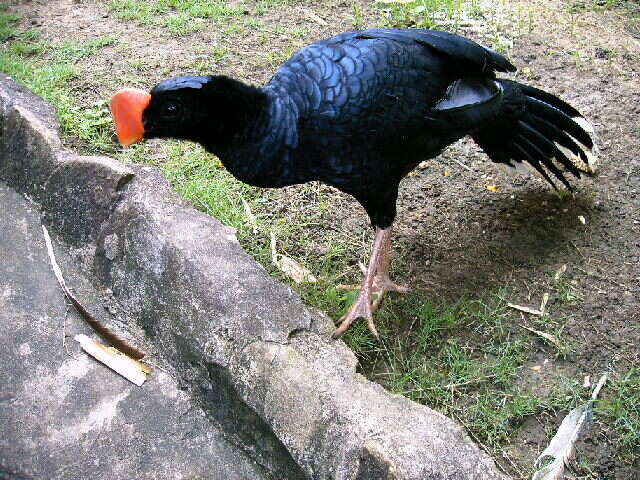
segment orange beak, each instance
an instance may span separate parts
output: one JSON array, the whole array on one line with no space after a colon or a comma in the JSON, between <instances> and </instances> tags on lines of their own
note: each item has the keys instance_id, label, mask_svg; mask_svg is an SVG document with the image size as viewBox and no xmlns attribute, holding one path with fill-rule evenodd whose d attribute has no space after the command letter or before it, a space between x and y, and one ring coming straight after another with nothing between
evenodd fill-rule
<instances>
[{"instance_id":1,"label":"orange beak","mask_svg":"<svg viewBox=\"0 0 640 480\"><path fill-rule=\"evenodd\" d=\"M151 99L151 95L143 90L135 89L123 89L114 94L111 99L110 107L115 124L116 133L119 141L122 145L127 146L142 140L144 136L143 113Z\"/></svg>"}]
</instances>

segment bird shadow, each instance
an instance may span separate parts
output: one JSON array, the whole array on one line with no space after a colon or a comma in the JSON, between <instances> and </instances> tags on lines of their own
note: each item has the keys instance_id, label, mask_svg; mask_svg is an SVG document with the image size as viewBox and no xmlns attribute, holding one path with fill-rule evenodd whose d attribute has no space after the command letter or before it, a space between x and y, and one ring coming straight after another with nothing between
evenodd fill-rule
<instances>
[{"instance_id":1,"label":"bird shadow","mask_svg":"<svg viewBox=\"0 0 640 480\"><path fill-rule=\"evenodd\" d=\"M601 222L603 213L597 209L593 199L587 192L569 195L528 190L497 201L484 196L462 219L441 218L436 228L426 223L401 239L401 249L409 253L404 256L402 270L409 271L415 287L447 300L463 297L477 297L484 292L494 292L504 286L509 279L515 278L530 277L542 269L549 269L562 263L579 263L583 261L582 254L576 245L590 242L591 231Z\"/></svg>"}]
</instances>

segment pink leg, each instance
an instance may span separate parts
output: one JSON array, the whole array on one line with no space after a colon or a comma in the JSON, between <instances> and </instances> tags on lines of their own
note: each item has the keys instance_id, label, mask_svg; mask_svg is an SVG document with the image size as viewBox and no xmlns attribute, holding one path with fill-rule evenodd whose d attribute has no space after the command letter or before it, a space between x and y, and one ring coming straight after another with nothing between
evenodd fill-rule
<instances>
[{"instance_id":1,"label":"pink leg","mask_svg":"<svg viewBox=\"0 0 640 480\"><path fill-rule=\"evenodd\" d=\"M403 294L410 290L406 287L398 286L390 280L388 274L391 252L391 237L392 227L384 229L377 229L370 261L360 288L360 292L356 301L348 312L341 320L341 324L332 335L334 339L343 334L356 319L363 318L367 320L369 329L375 337L379 338L373 319L373 313L379 306L385 293L389 291L395 291ZM372 304L372 293L376 293L377 297Z\"/></svg>"},{"instance_id":2,"label":"pink leg","mask_svg":"<svg viewBox=\"0 0 640 480\"><path fill-rule=\"evenodd\" d=\"M373 292L377 294L377 298L373 301L372 306L373 311L377 310L386 292L391 291L399 293L406 293L410 291L408 287L398 285L389 278L388 270L389 268L392 252L391 245L391 227L388 228L389 233L386 237L377 271L373 281Z\"/></svg>"}]
</instances>

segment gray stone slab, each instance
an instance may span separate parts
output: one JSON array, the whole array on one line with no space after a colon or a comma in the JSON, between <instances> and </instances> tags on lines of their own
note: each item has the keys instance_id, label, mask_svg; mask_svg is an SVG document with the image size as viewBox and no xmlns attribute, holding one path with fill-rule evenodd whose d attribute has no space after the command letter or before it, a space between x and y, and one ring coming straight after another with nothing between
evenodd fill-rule
<instances>
[{"instance_id":1,"label":"gray stone slab","mask_svg":"<svg viewBox=\"0 0 640 480\"><path fill-rule=\"evenodd\" d=\"M253 479L260 480L271 478L241 450L231 445L186 392L179 389L176 381L170 374L157 368L143 387L137 387L82 352L72 338L75 333L92 334L80 318L72 312L68 316L66 303L52 271L44 244L39 212L33 205L0 181L0 203L3 213L0 217L0 337L0 416L0 478L18 478L79 480L94 479ZM62 270L68 272L76 270L60 248L56 248ZM83 287L82 294L89 307L95 308L94 300L100 298L100 292L89 292ZM73 285L81 283L77 275L68 275ZM67 346L63 347L63 334L67 335Z\"/></svg>"}]
</instances>

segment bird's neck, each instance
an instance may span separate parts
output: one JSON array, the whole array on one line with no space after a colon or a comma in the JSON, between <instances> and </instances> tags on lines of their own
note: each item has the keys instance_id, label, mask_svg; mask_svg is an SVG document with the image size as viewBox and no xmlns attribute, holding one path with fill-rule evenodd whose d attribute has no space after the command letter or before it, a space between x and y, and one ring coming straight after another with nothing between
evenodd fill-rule
<instances>
[{"instance_id":1,"label":"bird's neck","mask_svg":"<svg viewBox=\"0 0 640 480\"><path fill-rule=\"evenodd\" d=\"M289 159L286 144L287 135L297 130L296 121L292 119L287 103L274 94L227 77L214 77L215 81L211 82L214 88L209 88L202 111L204 117L194 123L198 124L189 138L203 145L205 149L219 157L225 167L238 179L251 185L265 187L278 187L298 182L288 167Z\"/></svg>"},{"instance_id":2,"label":"bird's neck","mask_svg":"<svg viewBox=\"0 0 640 480\"><path fill-rule=\"evenodd\" d=\"M191 138L204 146L206 150L216 155L227 169L238 179L250 185L264 187L279 187L305 181L299 178L299 169L289 168L292 161L290 154L295 146L291 139L297 137L297 118L294 114L287 96L278 94L267 89L260 89L226 77L216 77L214 93L208 92L207 99L209 103L206 107L207 116L198 122L198 127Z\"/></svg>"},{"instance_id":3,"label":"bird's neck","mask_svg":"<svg viewBox=\"0 0 640 480\"><path fill-rule=\"evenodd\" d=\"M255 133L256 124L264 116L267 109L267 97L261 89L224 76L216 77L203 100L203 118L198 122L193 132L192 139L200 143L209 151L219 156L223 155L230 150L238 147L250 140Z\"/></svg>"}]
</instances>

